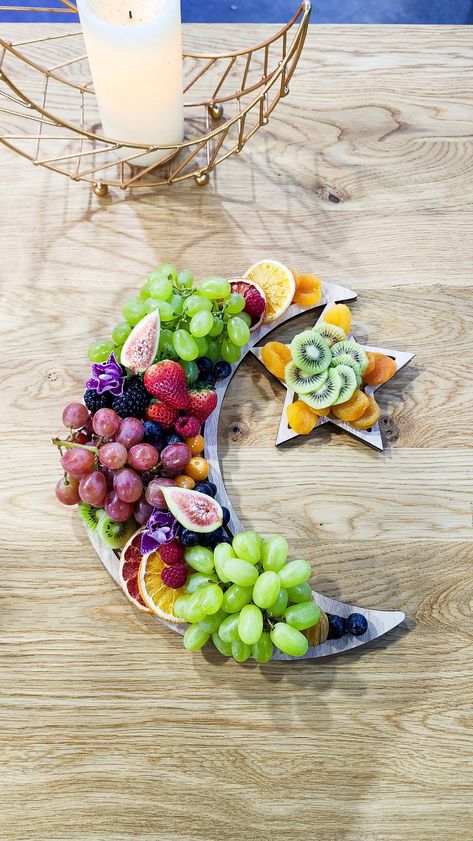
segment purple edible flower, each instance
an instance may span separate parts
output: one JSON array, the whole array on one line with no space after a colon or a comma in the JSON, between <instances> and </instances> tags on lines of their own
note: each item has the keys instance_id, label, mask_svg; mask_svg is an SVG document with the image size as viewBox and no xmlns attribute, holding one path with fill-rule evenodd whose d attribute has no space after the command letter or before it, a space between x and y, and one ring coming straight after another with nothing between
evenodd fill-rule
<instances>
[{"instance_id":1,"label":"purple edible flower","mask_svg":"<svg viewBox=\"0 0 473 841\"><path fill-rule=\"evenodd\" d=\"M86 388L94 390L99 394L107 391L116 396L122 395L124 386L125 374L122 367L118 362L113 352L105 363L92 363L92 375L86 382Z\"/></svg>"},{"instance_id":2,"label":"purple edible flower","mask_svg":"<svg viewBox=\"0 0 473 841\"><path fill-rule=\"evenodd\" d=\"M144 554L157 550L160 545L169 543L176 538L177 523L176 519L171 513L161 511L156 509L151 515L146 524L146 529L142 535L141 542L141 553Z\"/></svg>"}]
</instances>

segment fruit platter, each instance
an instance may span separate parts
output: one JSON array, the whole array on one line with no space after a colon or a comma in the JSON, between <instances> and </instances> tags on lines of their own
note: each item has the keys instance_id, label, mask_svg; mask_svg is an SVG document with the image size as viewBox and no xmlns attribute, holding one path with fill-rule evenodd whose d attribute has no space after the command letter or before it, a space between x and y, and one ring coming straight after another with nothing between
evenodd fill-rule
<instances>
[{"instance_id":1,"label":"fruit platter","mask_svg":"<svg viewBox=\"0 0 473 841\"><path fill-rule=\"evenodd\" d=\"M152 615L182 636L185 649L194 653L207 645L238 662L319 657L357 647L389 631L404 619L403 612L369 610L327 598L310 587L311 561L289 557L290 546L282 534L263 536L243 528L229 500L219 466L217 440L218 419L225 392L242 359L275 327L309 309L325 307L314 329L297 334L289 347L270 342L256 353L266 367L285 384L291 397L285 413L293 435L307 434L322 420L345 410L344 422L374 425L379 415L373 401L363 390L386 382L397 370L395 359L369 354L350 337L349 310L339 302L357 298L353 291L334 284L322 284L315 275L298 274L276 260L261 260L239 277L204 277L198 281L191 272L163 263L150 275L139 292L124 303L121 322L112 329L111 338L94 344L87 353L91 366L81 401L66 404L62 417L66 433L54 438L63 472L55 488L59 502L77 507L98 556L136 610Z\"/></svg>"}]
</instances>

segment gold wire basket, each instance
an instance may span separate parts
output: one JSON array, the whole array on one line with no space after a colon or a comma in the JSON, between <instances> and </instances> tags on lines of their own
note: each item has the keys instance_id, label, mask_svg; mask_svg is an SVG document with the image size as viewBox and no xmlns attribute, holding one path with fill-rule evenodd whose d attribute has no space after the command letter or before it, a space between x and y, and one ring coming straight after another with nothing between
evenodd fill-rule
<instances>
[{"instance_id":1,"label":"gold wire basket","mask_svg":"<svg viewBox=\"0 0 473 841\"><path fill-rule=\"evenodd\" d=\"M80 28L76 25L73 31L53 33L12 43L0 37L0 143L34 163L75 180L89 182L98 196L105 196L110 186L122 189L168 185L191 178L200 186L208 184L210 175L220 163L242 150L248 141L267 121L280 100L289 93L289 83L300 57L307 32L311 9L310 0L303 0L293 17L281 30L264 42L246 49L220 53L183 52L185 107L185 140L177 146L151 146L110 139L102 134L99 114ZM156 150L168 151L167 160L156 166L144 168L135 166L134 160L145 153ZM64 9L11 6L2 9L12 11L61 12L65 15L77 13L76 6L68 0L62 0Z\"/></svg>"}]
</instances>

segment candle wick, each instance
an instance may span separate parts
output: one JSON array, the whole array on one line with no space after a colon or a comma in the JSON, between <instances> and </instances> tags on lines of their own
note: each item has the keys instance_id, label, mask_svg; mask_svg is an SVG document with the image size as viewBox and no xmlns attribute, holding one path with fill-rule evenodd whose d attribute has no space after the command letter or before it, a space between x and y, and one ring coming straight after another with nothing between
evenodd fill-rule
<instances>
[{"instance_id":1,"label":"candle wick","mask_svg":"<svg viewBox=\"0 0 473 841\"><path fill-rule=\"evenodd\" d=\"M132 19L132 12L130 9L129 14L129 18Z\"/></svg>"}]
</instances>

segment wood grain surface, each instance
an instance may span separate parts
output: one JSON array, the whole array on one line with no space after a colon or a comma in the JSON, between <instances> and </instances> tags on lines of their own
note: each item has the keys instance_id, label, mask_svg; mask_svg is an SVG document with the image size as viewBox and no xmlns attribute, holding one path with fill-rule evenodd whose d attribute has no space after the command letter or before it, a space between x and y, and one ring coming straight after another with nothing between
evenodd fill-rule
<instances>
[{"instance_id":1,"label":"wood grain surface","mask_svg":"<svg viewBox=\"0 0 473 841\"><path fill-rule=\"evenodd\" d=\"M37 168L1 149L1 342L2 566L0 579L2 784L0 792L0 837L6 841L244 841L326 841L470 841L472 834L472 537L473 461L472 318L473 56L471 28L369 27L313 27L289 97L242 155L226 163L206 191L189 184L158 193L115 194L99 201L87 188ZM59 429L63 403L80 395L87 368L85 350L92 341L108 335L125 298L161 259L205 273L237 273L267 254L359 291L353 311L355 333L365 342L414 351L417 359L379 392L387 449L382 455L329 430L274 448L284 390L249 357L229 389L220 424L222 466L229 493L244 524L263 532L286 531L295 556L308 556L314 563L314 586L327 595L377 608L402 608L409 616L406 626L358 652L315 663L274 663L262 669L183 652L181 639L132 609L96 558L75 512L58 506L52 493L59 466L48 438ZM269 27L192 26L184 32L188 46L237 44L242 37L262 41ZM13 38L42 29L2 27ZM282 328L280 338L290 339L295 325Z\"/></svg>"}]
</instances>

